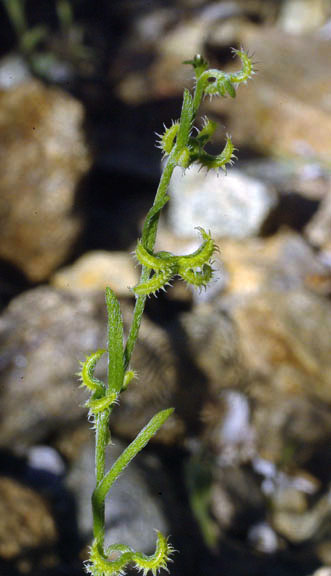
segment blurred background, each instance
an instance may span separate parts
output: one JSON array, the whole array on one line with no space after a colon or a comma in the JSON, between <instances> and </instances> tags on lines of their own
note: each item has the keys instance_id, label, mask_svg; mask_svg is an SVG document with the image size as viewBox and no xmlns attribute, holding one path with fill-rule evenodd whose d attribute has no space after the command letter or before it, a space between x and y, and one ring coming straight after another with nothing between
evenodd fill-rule
<instances>
[{"instance_id":1,"label":"blurred background","mask_svg":"<svg viewBox=\"0 0 331 576\"><path fill-rule=\"evenodd\" d=\"M240 67L229 48L244 46L253 56L258 75L239 90L236 98L205 100L202 112L220 123L211 151L222 148L226 132L231 133L240 158L226 176L189 170L173 174L169 204L161 220L157 248L181 253L195 249L198 240L195 225L210 229L219 247L216 279L205 293L191 292L179 281L164 295L149 300L132 366L139 373L112 416L113 459L157 410L174 405L176 414L115 485L107 510L107 540L122 541L148 553L154 549L155 528L170 534L176 553L171 576L331 576L331 413L331 310L331 0L111 0L0 0L0 576L80 576L91 538L90 496L94 486L93 434L86 420L85 392L78 388L76 372L85 355L106 344L104 289L107 284L119 295L126 327L131 319L133 300L127 287L137 283L138 271L131 256L146 213L153 199L161 168L154 135L179 116L183 87L193 87L192 69L182 62L201 52L213 66L228 70Z\"/></svg>"}]
</instances>

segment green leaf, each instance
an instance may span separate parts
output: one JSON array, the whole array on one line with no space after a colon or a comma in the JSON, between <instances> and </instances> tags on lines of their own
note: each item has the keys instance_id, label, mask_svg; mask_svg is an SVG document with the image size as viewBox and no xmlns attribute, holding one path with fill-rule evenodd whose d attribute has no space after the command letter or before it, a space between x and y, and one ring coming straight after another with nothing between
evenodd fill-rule
<instances>
[{"instance_id":1,"label":"green leaf","mask_svg":"<svg viewBox=\"0 0 331 576\"><path fill-rule=\"evenodd\" d=\"M108 387L107 394L118 393L120 392L123 384L124 374L124 360L123 337L123 322L119 304L114 293L110 288L106 288L106 299L108 318Z\"/></svg>"},{"instance_id":2,"label":"green leaf","mask_svg":"<svg viewBox=\"0 0 331 576\"><path fill-rule=\"evenodd\" d=\"M47 28L44 26L37 26L33 28L26 31L22 37L21 42L21 47L23 51L28 53L33 51L40 42L46 37L47 33Z\"/></svg>"},{"instance_id":3,"label":"green leaf","mask_svg":"<svg viewBox=\"0 0 331 576\"><path fill-rule=\"evenodd\" d=\"M72 26L74 18L73 15L73 11L69 1L67 0L57 0L56 5L56 9L58 18L61 26L63 30L67 30Z\"/></svg>"},{"instance_id":4,"label":"green leaf","mask_svg":"<svg viewBox=\"0 0 331 576\"><path fill-rule=\"evenodd\" d=\"M123 471L138 453L146 446L149 441L158 431L167 419L170 417L174 410L173 407L165 410L158 412L140 432L137 436L122 453L115 462L112 467L104 477L94 492L93 498L96 503L103 502L112 485Z\"/></svg>"},{"instance_id":5,"label":"green leaf","mask_svg":"<svg viewBox=\"0 0 331 576\"><path fill-rule=\"evenodd\" d=\"M24 32L27 28L26 20L25 15L25 0L2 0L4 6L7 11L9 17L18 37L19 38Z\"/></svg>"}]
</instances>

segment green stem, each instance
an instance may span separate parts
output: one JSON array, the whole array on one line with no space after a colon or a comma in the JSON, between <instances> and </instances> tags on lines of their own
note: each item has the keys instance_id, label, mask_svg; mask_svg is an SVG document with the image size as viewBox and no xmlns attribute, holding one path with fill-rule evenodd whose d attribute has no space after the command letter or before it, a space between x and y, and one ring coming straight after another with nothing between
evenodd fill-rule
<instances>
[{"instance_id":1,"label":"green stem","mask_svg":"<svg viewBox=\"0 0 331 576\"><path fill-rule=\"evenodd\" d=\"M137 296L133 314L133 318L124 353L125 363L125 370L128 368L133 351L138 337L141 321L145 306L146 296ZM176 164L172 155L170 155L167 162L161 177L154 201L153 206L164 199L167 193L171 177ZM142 234L146 236L147 234L146 248L152 251L154 247L155 243L159 213L147 232L147 228L150 223L146 217ZM150 276L150 270L143 266L141 272L140 283L146 282Z\"/></svg>"},{"instance_id":2,"label":"green stem","mask_svg":"<svg viewBox=\"0 0 331 576\"><path fill-rule=\"evenodd\" d=\"M98 415L96 422L96 452L95 456L96 476L96 488L92 497L93 519L93 525L94 537L102 548L104 544L105 522L105 498L108 490L101 490L97 488L105 479L105 457L106 449L109 439L109 431L108 427L109 419L109 412L106 411ZM132 322L124 354L125 362L125 371L128 366L138 335L146 300L146 296L137 296ZM170 155L161 177L154 201L153 206L165 198L172 174L176 164ZM155 243L159 214L156 214L151 225L146 217L143 230L143 235L147 236L147 247L152 250ZM141 274L141 282L148 280L150 273L149 268L143 267ZM111 383L109 383L107 388L111 388Z\"/></svg>"},{"instance_id":3,"label":"green stem","mask_svg":"<svg viewBox=\"0 0 331 576\"><path fill-rule=\"evenodd\" d=\"M200 106L204 91L205 85L205 79L204 72L197 80L194 93L193 100L193 116L195 117Z\"/></svg>"},{"instance_id":4,"label":"green stem","mask_svg":"<svg viewBox=\"0 0 331 576\"><path fill-rule=\"evenodd\" d=\"M107 410L96 416L96 441L95 458L96 480L96 487L101 482L105 475L105 465L106 447L109 441L109 431L108 427L109 419L109 411ZM92 497L93 521L93 530L95 538L102 547L104 543L105 521L105 505L104 501L96 500L94 495L95 490Z\"/></svg>"}]
</instances>

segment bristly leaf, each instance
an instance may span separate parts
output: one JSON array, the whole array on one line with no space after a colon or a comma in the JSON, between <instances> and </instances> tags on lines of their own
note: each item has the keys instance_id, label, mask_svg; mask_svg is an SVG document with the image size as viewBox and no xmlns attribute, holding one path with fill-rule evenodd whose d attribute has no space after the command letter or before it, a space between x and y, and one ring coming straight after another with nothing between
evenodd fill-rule
<instances>
[{"instance_id":1,"label":"bristly leaf","mask_svg":"<svg viewBox=\"0 0 331 576\"><path fill-rule=\"evenodd\" d=\"M133 459L147 444L150 440L158 431L169 417L170 417L174 410L172 407L157 413L139 433L135 439L130 444L122 453L115 462L96 489L93 497L97 500L104 501L104 500L112 485L123 471Z\"/></svg>"},{"instance_id":2,"label":"bristly leaf","mask_svg":"<svg viewBox=\"0 0 331 576\"><path fill-rule=\"evenodd\" d=\"M124 367L123 328L123 322L119 304L113 292L110 288L106 288L106 301L108 317L108 387L107 394L118 393L120 392L123 384L124 374Z\"/></svg>"}]
</instances>

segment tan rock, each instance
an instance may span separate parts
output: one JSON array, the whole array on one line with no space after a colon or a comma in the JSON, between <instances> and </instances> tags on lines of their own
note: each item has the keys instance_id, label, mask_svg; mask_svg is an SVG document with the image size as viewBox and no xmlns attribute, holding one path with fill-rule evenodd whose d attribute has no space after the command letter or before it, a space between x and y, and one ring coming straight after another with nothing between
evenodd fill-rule
<instances>
[{"instance_id":1,"label":"tan rock","mask_svg":"<svg viewBox=\"0 0 331 576\"><path fill-rule=\"evenodd\" d=\"M82 218L76 211L76 196L78 183L89 167L90 160L82 129L84 114L82 105L70 96L52 88L46 88L40 82L32 81L0 93L0 257L8 261L18 268L33 282L45 280L69 255L82 227Z\"/></svg>"},{"instance_id":2,"label":"tan rock","mask_svg":"<svg viewBox=\"0 0 331 576\"><path fill-rule=\"evenodd\" d=\"M328 0L309 0L308 2L305 0L288 0L282 5L278 23L279 26L286 31L295 34L301 34L318 29L321 26L326 22L330 12L330 5Z\"/></svg>"},{"instance_id":3,"label":"tan rock","mask_svg":"<svg viewBox=\"0 0 331 576\"><path fill-rule=\"evenodd\" d=\"M302 290L288 292L262 292L239 301L231 311L238 331L240 355L241 360L246 367L249 384L249 393L254 406L252 422L255 429L259 453L265 458L274 462L296 462L305 461L316 447L326 439L331 432L331 421L328 409L331 398L330 345L331 315L327 302Z\"/></svg>"},{"instance_id":4,"label":"tan rock","mask_svg":"<svg viewBox=\"0 0 331 576\"><path fill-rule=\"evenodd\" d=\"M316 213L305 229L305 233L312 245L325 251L331 252L331 184L327 195L323 198L319 207Z\"/></svg>"},{"instance_id":5,"label":"tan rock","mask_svg":"<svg viewBox=\"0 0 331 576\"><path fill-rule=\"evenodd\" d=\"M0 555L3 559L10 560L20 555L27 549L29 550L53 544L57 541L57 532L55 522L43 497L29 487L25 486L10 478L4 477L0 477Z\"/></svg>"},{"instance_id":6,"label":"tan rock","mask_svg":"<svg viewBox=\"0 0 331 576\"><path fill-rule=\"evenodd\" d=\"M139 279L139 271L135 264L133 257L127 253L123 252L116 252L96 251L85 254L80 258L71 266L59 270L51 279L51 284L58 288L73 291L103 290L108 286L119 296L130 296L129 288L135 285Z\"/></svg>"},{"instance_id":7,"label":"tan rock","mask_svg":"<svg viewBox=\"0 0 331 576\"><path fill-rule=\"evenodd\" d=\"M243 89L239 90L235 101L214 99L208 108L216 112L227 112L230 117L229 128L236 143L240 145L244 144L266 154L287 157L299 157L305 160L309 159L318 160L329 166L331 146L331 103L329 95L331 90L330 70L331 62L330 50L327 49L327 42L312 36L302 37L290 35L275 29L246 26L241 28L240 40L248 51L255 54L259 74Z\"/></svg>"},{"instance_id":8,"label":"tan rock","mask_svg":"<svg viewBox=\"0 0 331 576\"><path fill-rule=\"evenodd\" d=\"M296 233L286 230L282 230L277 234L265 239L260 238L246 239L244 243L232 240L225 239L219 242L221 260L228 277L226 289L229 294L242 294L257 293L266 289L291 289L305 286L314 292L323 294L327 290L328 276L328 269L323 266L307 243Z\"/></svg>"},{"instance_id":9,"label":"tan rock","mask_svg":"<svg viewBox=\"0 0 331 576\"><path fill-rule=\"evenodd\" d=\"M330 499L325 495L309 510L299 513L299 511L281 509L279 510L275 510L272 517L272 522L274 527L281 535L286 537L290 542L297 543L303 542L311 538L316 536L321 529L323 524L326 526L331 516L331 508Z\"/></svg>"}]
</instances>

